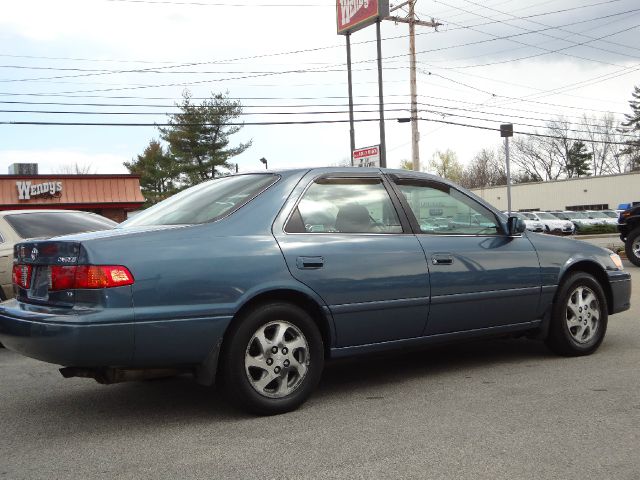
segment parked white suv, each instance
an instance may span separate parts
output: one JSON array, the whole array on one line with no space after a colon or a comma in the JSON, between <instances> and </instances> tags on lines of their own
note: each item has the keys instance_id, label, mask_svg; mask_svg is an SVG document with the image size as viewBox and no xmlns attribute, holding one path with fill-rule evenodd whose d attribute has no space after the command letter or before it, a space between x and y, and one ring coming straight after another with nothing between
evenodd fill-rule
<instances>
[{"instance_id":1,"label":"parked white suv","mask_svg":"<svg viewBox=\"0 0 640 480\"><path fill-rule=\"evenodd\" d=\"M588 210L584 212L584 213L591 218L599 222L600 224L617 226L618 222L617 218L613 218L602 211L596 211Z\"/></svg>"},{"instance_id":2,"label":"parked white suv","mask_svg":"<svg viewBox=\"0 0 640 480\"><path fill-rule=\"evenodd\" d=\"M587 214L583 212L573 211L559 211L557 212L552 212L552 214L561 219L571 221L575 226L575 231L579 231L581 227L588 226L600 225L603 223L598 220L590 218Z\"/></svg>"},{"instance_id":3,"label":"parked white suv","mask_svg":"<svg viewBox=\"0 0 640 480\"><path fill-rule=\"evenodd\" d=\"M528 217L524 214L519 212L511 212L511 216L515 216L521 219L525 222L526 229L533 232L545 232L544 224L540 221L533 220ZM506 215L508 215L507 211L502 212Z\"/></svg>"},{"instance_id":4,"label":"parked white suv","mask_svg":"<svg viewBox=\"0 0 640 480\"><path fill-rule=\"evenodd\" d=\"M574 226L572 222L560 219L552 214L547 212L520 212L532 220L540 222L544 225L544 229L546 233L572 234L574 231Z\"/></svg>"}]
</instances>

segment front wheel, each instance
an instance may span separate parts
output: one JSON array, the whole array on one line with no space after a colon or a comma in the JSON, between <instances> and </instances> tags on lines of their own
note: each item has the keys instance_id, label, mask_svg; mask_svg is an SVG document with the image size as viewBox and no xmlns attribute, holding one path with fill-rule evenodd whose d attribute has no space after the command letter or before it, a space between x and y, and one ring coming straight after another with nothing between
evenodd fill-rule
<instances>
[{"instance_id":1,"label":"front wheel","mask_svg":"<svg viewBox=\"0 0 640 480\"><path fill-rule=\"evenodd\" d=\"M324 349L322 337L316 324L307 312L297 306L286 303L270 303L255 308L242 317L232 328L228 334L222 360L222 373L228 393L237 403L250 412L263 415L270 415L283 413L296 409L308 398L319 382L324 363Z\"/></svg>"},{"instance_id":2,"label":"front wheel","mask_svg":"<svg viewBox=\"0 0 640 480\"><path fill-rule=\"evenodd\" d=\"M576 356L592 354L599 347L604 338L607 326L608 316L606 300L602 287L594 277L584 272L576 272L569 275L561 285L555 302L553 306L550 328L546 343L551 350L558 354L566 356Z\"/></svg>"},{"instance_id":3,"label":"front wheel","mask_svg":"<svg viewBox=\"0 0 640 480\"><path fill-rule=\"evenodd\" d=\"M636 266L640 266L640 226L630 232L625 242L625 252L629 260Z\"/></svg>"}]
</instances>

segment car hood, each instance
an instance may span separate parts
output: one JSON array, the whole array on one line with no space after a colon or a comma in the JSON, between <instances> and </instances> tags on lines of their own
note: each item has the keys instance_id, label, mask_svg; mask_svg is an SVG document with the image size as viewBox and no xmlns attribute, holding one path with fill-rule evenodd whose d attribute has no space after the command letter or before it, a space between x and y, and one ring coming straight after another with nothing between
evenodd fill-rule
<instances>
[{"instance_id":1,"label":"car hood","mask_svg":"<svg viewBox=\"0 0 640 480\"><path fill-rule=\"evenodd\" d=\"M562 264L570 264L576 261L586 259L592 260L598 262L605 270L615 270L616 268L610 257L611 250L594 245L582 240L578 240L566 237L563 237L533 233L526 234L538 252L541 257L552 255Z\"/></svg>"}]
</instances>

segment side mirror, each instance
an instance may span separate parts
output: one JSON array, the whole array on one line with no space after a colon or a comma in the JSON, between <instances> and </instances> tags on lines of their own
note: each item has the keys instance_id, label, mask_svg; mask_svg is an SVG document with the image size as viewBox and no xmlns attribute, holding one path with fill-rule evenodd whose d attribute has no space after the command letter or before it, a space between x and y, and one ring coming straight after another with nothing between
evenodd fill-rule
<instances>
[{"instance_id":1,"label":"side mirror","mask_svg":"<svg viewBox=\"0 0 640 480\"><path fill-rule=\"evenodd\" d=\"M526 226L525 222L521 219L514 216L508 218L507 224L508 236L515 236L520 235L526 230Z\"/></svg>"}]
</instances>

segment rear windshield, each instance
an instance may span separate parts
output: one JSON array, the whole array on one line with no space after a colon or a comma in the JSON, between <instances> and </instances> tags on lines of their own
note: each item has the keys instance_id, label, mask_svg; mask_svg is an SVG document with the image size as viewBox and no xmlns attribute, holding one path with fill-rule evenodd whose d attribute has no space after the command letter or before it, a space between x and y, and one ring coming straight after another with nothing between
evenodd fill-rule
<instances>
[{"instance_id":1,"label":"rear windshield","mask_svg":"<svg viewBox=\"0 0 640 480\"><path fill-rule=\"evenodd\" d=\"M253 198L275 182L278 177L272 174L247 174L220 178L195 186L177 194L157 204L123 223L123 227L133 226L197 224L214 221L232 212Z\"/></svg>"},{"instance_id":2,"label":"rear windshield","mask_svg":"<svg viewBox=\"0 0 640 480\"><path fill-rule=\"evenodd\" d=\"M22 213L6 215L5 219L22 239L37 238L58 236L82 232L105 230L113 228L117 224L109 219L96 215L86 213L70 212L42 212L40 213Z\"/></svg>"}]
</instances>

